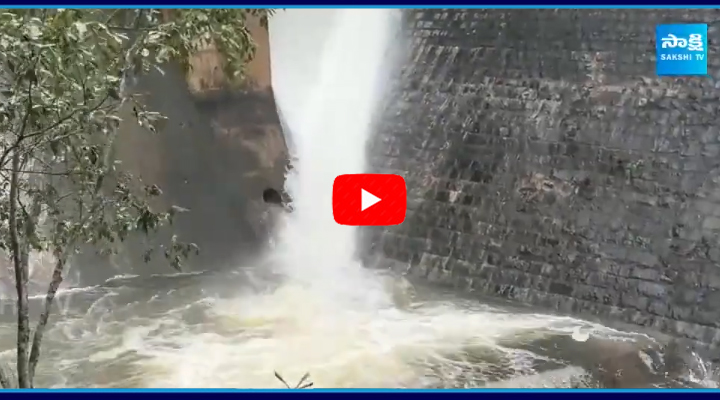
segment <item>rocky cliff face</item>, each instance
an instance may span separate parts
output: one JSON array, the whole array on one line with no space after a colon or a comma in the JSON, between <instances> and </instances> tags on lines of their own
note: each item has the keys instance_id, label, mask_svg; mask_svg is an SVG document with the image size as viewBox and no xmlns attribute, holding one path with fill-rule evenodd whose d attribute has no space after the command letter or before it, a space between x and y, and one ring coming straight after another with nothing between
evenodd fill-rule
<instances>
[{"instance_id":1,"label":"rocky cliff face","mask_svg":"<svg viewBox=\"0 0 720 400\"><path fill-rule=\"evenodd\" d=\"M269 228L262 217L266 207L262 200L262 191L268 187L282 188L287 153L271 85L268 32L255 21L251 21L250 30L258 48L255 59L247 68L247 81L241 89L230 90L220 67L221 59L212 47L197 54L192 61L192 70L186 77L174 66L166 67L164 75L158 73L142 78L136 89L146 94L151 107L168 116L167 129L152 136L130 122L125 123L118 141L117 153L124 165L147 182L156 182L165 192L157 207L178 205L192 210L179 217L173 228L182 240L198 243L202 254L190 261L189 270L216 268L235 265L242 257L256 253L265 241ZM111 262L116 268L82 268L82 276L92 281L122 272L168 272L168 267L159 261L156 265L143 265L138 251L129 251ZM166 240L165 234L157 240Z\"/></svg>"},{"instance_id":2,"label":"rocky cliff face","mask_svg":"<svg viewBox=\"0 0 720 400\"><path fill-rule=\"evenodd\" d=\"M384 263L407 271L410 275L465 290L491 294L575 314L591 314L650 327L699 343L720 345L720 163L720 87L710 78L656 78L654 64L654 30L657 23L707 22L719 19L716 10L407 10L404 29L409 51L396 78L371 153L375 170L405 175L409 191L409 211L404 225L365 232L367 245ZM710 71L717 71L717 34L710 33Z\"/></svg>"}]
</instances>

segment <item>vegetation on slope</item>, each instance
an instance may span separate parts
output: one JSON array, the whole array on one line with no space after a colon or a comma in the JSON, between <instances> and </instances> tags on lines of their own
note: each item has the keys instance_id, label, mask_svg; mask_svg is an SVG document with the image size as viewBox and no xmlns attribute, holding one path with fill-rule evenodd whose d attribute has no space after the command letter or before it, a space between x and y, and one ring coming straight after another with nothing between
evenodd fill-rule
<instances>
[{"instance_id":1,"label":"vegetation on slope","mask_svg":"<svg viewBox=\"0 0 720 400\"><path fill-rule=\"evenodd\" d=\"M4 387L32 388L41 352L41 345L53 301L69 258L80 251L82 245L91 244L106 252L116 251L117 245L134 233L151 234L183 210L174 206L166 210L154 210L148 202L163 192L157 184L143 181L122 170L112 151L121 121L121 110L130 107L138 124L151 134L162 128L165 117L145 106L143 98L129 90L138 76L152 70L161 70L167 62L176 62L188 70L192 54L212 43L223 56L226 76L242 79L245 66L254 56L255 46L245 23L250 18L259 18L266 23L271 11L252 9L165 10L153 9L120 9L112 10L74 9L18 10L0 9L0 205L0 247L9 255L15 276L18 326L17 351L17 382L5 371L0 370L0 383ZM29 255L32 251L51 252L56 259L52 279L48 286L44 309L33 330L29 317L28 302ZM172 242L155 251L165 255L172 266L179 269L184 258L199 250L192 244L182 243L174 237Z\"/></svg>"}]
</instances>

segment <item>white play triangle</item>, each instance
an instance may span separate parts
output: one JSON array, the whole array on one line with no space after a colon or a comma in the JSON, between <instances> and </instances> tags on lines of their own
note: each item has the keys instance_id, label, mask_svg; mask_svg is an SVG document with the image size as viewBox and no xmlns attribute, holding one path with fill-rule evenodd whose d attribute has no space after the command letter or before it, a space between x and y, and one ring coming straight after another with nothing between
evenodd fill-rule
<instances>
[{"instance_id":1,"label":"white play triangle","mask_svg":"<svg viewBox=\"0 0 720 400\"><path fill-rule=\"evenodd\" d=\"M381 201L381 199L363 189L361 189L361 211L363 211Z\"/></svg>"}]
</instances>

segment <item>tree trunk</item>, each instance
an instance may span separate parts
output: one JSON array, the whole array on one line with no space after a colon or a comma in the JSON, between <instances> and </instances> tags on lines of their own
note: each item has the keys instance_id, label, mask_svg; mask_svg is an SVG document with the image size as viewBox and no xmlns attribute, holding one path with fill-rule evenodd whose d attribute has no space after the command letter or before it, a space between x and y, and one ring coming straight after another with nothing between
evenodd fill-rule
<instances>
[{"instance_id":1,"label":"tree trunk","mask_svg":"<svg viewBox=\"0 0 720 400\"><path fill-rule=\"evenodd\" d=\"M26 246L21 244L18 232L18 214L19 196L20 152L18 148L13 150L10 189L9 222L12 258L15 272L17 299L18 324L17 347L17 362L18 384L19 388L31 388L30 377L28 367L28 348L30 336L28 296L27 290L28 276L28 259Z\"/></svg>"},{"instance_id":2,"label":"tree trunk","mask_svg":"<svg viewBox=\"0 0 720 400\"><path fill-rule=\"evenodd\" d=\"M29 358L29 379L30 383L34 388L34 381L36 368L39 360L41 343L49 318L51 312L51 308L57 292L63 280L63 274L66 258L62 255L56 254L57 258L56 264L53 273L52 279L49 285L45 300L44 309L39 319L33 336L32 345Z\"/></svg>"}]
</instances>

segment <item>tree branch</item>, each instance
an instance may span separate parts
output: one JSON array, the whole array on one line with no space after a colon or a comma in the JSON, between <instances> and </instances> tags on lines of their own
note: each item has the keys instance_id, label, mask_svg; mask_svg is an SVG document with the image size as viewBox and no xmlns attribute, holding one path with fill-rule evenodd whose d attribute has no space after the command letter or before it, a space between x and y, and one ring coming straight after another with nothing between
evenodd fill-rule
<instances>
[{"instance_id":1,"label":"tree branch","mask_svg":"<svg viewBox=\"0 0 720 400\"><path fill-rule=\"evenodd\" d=\"M68 171L58 172L38 171L24 170L20 170L17 172L24 174L30 174L46 176L61 176L78 175L81 173L79 172ZM7 172L13 172L12 168L0 168L0 171Z\"/></svg>"},{"instance_id":2,"label":"tree branch","mask_svg":"<svg viewBox=\"0 0 720 400\"><path fill-rule=\"evenodd\" d=\"M23 256L26 250L25 245L21 246L18 231L19 178L21 166L21 157L19 145L23 139L33 105L32 98L33 81L29 81L27 108L18 133L16 142L12 147L12 167L10 183L9 206L9 224L13 265L15 270L16 290L18 299L17 308L18 313L17 354L18 387L23 388L30 388L28 369L28 347L30 336L28 295L27 290L28 271L26 262L28 258Z\"/></svg>"},{"instance_id":3,"label":"tree branch","mask_svg":"<svg viewBox=\"0 0 720 400\"><path fill-rule=\"evenodd\" d=\"M63 123L69 120L78 113L82 111L78 109L75 109L64 116L60 118L52 124L40 130L24 135L23 140L31 139L35 137L43 135L59 126ZM109 92L98 104L88 110L85 110L86 113L91 113L98 110L107 101L110 96ZM0 159L0 166L4 165L5 153ZM4 152L9 152L12 148L11 147ZM17 145L20 143L16 143L16 147ZM70 134L66 136L71 136Z\"/></svg>"},{"instance_id":4,"label":"tree branch","mask_svg":"<svg viewBox=\"0 0 720 400\"><path fill-rule=\"evenodd\" d=\"M12 163L14 169L11 174L10 190L9 223L11 246L13 265L15 270L16 290L18 298L17 302L18 316L17 349L17 358L18 386L21 388L30 388L28 365L28 345L30 337L29 332L29 312L27 286L28 272L24 264L24 258L22 255L25 246L21 246L18 231L18 219L19 183L20 155L18 150L13 152Z\"/></svg>"},{"instance_id":5,"label":"tree branch","mask_svg":"<svg viewBox=\"0 0 720 400\"><path fill-rule=\"evenodd\" d=\"M37 323L33 336L31 349L29 357L29 376L30 384L33 385L37 365L39 361L41 344L51 311L51 307L57 292L63 280L63 275L66 259L64 255L56 252L57 259L53 273L52 279L49 285L47 292L43 311Z\"/></svg>"}]
</instances>

